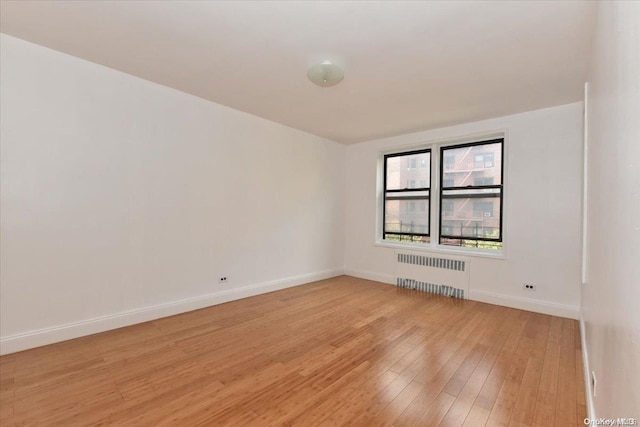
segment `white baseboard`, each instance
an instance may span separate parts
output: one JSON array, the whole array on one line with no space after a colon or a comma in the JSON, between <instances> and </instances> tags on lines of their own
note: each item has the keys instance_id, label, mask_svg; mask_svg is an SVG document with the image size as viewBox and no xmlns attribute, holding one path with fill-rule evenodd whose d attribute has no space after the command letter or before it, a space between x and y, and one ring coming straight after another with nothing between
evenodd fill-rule
<instances>
[{"instance_id":1,"label":"white baseboard","mask_svg":"<svg viewBox=\"0 0 640 427\"><path fill-rule=\"evenodd\" d=\"M591 381L589 360L588 355L588 349L586 343L586 332L584 319L581 311L580 316L580 327L581 345L583 368L583 372L585 384L585 394L587 417L593 420L597 418L595 412L593 397L593 393Z\"/></svg>"},{"instance_id":2,"label":"white baseboard","mask_svg":"<svg viewBox=\"0 0 640 427\"><path fill-rule=\"evenodd\" d=\"M470 290L468 299L481 302L545 314L574 319L579 319L579 307L566 305L505 295L482 291ZM395 276L350 269L345 269L343 274L374 281L395 285L396 281Z\"/></svg>"},{"instance_id":3,"label":"white baseboard","mask_svg":"<svg viewBox=\"0 0 640 427\"><path fill-rule=\"evenodd\" d=\"M391 275L386 275L356 270L345 269L344 272L345 275L351 276L368 280L380 282L388 284L395 285L396 281L395 276Z\"/></svg>"},{"instance_id":4,"label":"white baseboard","mask_svg":"<svg viewBox=\"0 0 640 427\"><path fill-rule=\"evenodd\" d=\"M529 311L577 320L579 317L579 307L543 301L523 298L475 290L470 290L468 299L472 300Z\"/></svg>"},{"instance_id":5,"label":"white baseboard","mask_svg":"<svg viewBox=\"0 0 640 427\"><path fill-rule=\"evenodd\" d=\"M306 274L244 287L236 289L232 289L157 305L99 317L0 338L0 355L8 354L32 348L80 337L136 324L156 319L199 309L227 302L334 277L344 274L344 270L338 269Z\"/></svg>"}]
</instances>

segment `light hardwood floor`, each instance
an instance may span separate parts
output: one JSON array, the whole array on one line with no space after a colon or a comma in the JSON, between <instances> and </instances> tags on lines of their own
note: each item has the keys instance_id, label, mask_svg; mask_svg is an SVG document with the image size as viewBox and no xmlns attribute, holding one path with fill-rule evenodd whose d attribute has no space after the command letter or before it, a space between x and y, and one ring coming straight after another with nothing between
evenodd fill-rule
<instances>
[{"instance_id":1,"label":"light hardwood floor","mask_svg":"<svg viewBox=\"0 0 640 427\"><path fill-rule=\"evenodd\" d=\"M514 425L559 426L583 425L585 407L578 325L576 321L480 303L451 299L344 276L10 355L0 357L0 425L46 425L55 426L92 425L265 426L269 425L452 426Z\"/></svg>"}]
</instances>

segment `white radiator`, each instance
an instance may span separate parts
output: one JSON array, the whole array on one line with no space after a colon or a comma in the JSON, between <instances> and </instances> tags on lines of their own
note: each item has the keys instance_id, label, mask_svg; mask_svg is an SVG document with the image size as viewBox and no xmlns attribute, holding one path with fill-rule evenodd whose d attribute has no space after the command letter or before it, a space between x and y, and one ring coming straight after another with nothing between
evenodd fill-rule
<instances>
[{"instance_id":1,"label":"white radiator","mask_svg":"<svg viewBox=\"0 0 640 427\"><path fill-rule=\"evenodd\" d=\"M396 254L396 269L395 274L397 286L406 288L464 299L468 298L469 290L469 258L454 256L427 255L420 253L399 250Z\"/></svg>"}]
</instances>

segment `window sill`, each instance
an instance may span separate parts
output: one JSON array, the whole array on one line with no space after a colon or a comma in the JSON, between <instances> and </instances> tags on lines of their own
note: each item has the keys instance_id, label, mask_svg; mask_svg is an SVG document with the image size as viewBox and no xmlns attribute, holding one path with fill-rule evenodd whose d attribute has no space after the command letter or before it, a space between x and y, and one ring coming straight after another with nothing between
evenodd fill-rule
<instances>
[{"instance_id":1,"label":"window sill","mask_svg":"<svg viewBox=\"0 0 640 427\"><path fill-rule=\"evenodd\" d=\"M398 250L407 250L416 251L439 254L442 255L446 254L469 257L477 257L495 259L506 260L504 249L501 252L495 251L490 252L476 249L456 249L440 246L436 246L420 244L402 243L404 244L392 243L381 240L374 242L374 246L380 247L390 248Z\"/></svg>"}]
</instances>

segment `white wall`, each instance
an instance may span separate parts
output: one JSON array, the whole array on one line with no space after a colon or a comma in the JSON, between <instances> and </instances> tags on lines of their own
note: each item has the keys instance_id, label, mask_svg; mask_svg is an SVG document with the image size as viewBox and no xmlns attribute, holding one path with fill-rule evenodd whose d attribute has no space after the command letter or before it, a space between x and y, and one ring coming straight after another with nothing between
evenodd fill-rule
<instances>
[{"instance_id":1,"label":"white wall","mask_svg":"<svg viewBox=\"0 0 640 427\"><path fill-rule=\"evenodd\" d=\"M1 39L1 228L0 333L3 353L220 302L341 273L343 265L344 207L344 146L70 56L4 35ZM221 275L229 278L226 284L217 283Z\"/></svg>"},{"instance_id":2,"label":"white wall","mask_svg":"<svg viewBox=\"0 0 640 427\"><path fill-rule=\"evenodd\" d=\"M347 274L394 283L394 249L374 246L376 231L376 187L377 159L382 150L411 147L417 144L470 135L506 131L505 235L506 259L494 259L475 257L471 259L470 297L477 300L574 318L578 317L581 255L582 102L478 122L368 142L347 147L346 160L346 212L345 267ZM522 290L523 283L533 283L538 287L534 293Z\"/></svg>"},{"instance_id":3,"label":"white wall","mask_svg":"<svg viewBox=\"0 0 640 427\"><path fill-rule=\"evenodd\" d=\"M600 2L589 76L588 118L588 153L587 258L587 281L583 288L582 305L589 369L597 373L597 395L592 400L594 416L607 418L630 417L640 418L640 253L640 2Z\"/></svg>"}]
</instances>

